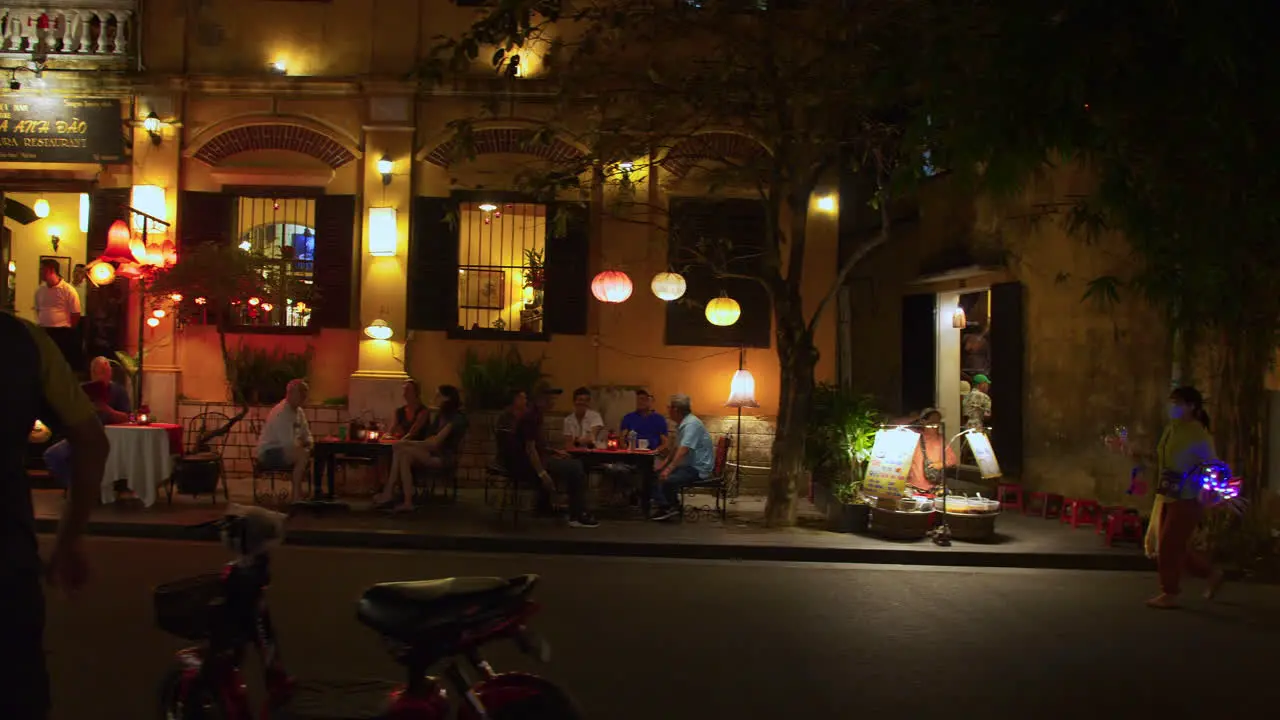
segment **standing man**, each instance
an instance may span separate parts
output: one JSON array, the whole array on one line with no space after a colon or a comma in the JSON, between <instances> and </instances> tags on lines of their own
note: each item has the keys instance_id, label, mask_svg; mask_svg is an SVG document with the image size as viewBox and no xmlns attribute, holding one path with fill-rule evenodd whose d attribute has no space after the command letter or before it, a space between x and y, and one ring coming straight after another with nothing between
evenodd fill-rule
<instances>
[{"instance_id":1,"label":"standing man","mask_svg":"<svg viewBox=\"0 0 1280 720\"><path fill-rule=\"evenodd\" d=\"M45 333L28 321L0 313L0 346L5 348L7 382L0 384L0 718L7 720L47 720L51 705L43 642L45 604L41 584L42 564L38 553L30 486L23 463L27 438L37 418L61 429L72 449L72 479L46 575L49 582L72 592L87 581L88 571L82 540L103 476L109 442L93 408L58 349Z\"/></svg>"},{"instance_id":2,"label":"standing man","mask_svg":"<svg viewBox=\"0 0 1280 720\"><path fill-rule=\"evenodd\" d=\"M651 520L664 521L680 514L679 501L679 489L710 478L715 466L715 449L709 433L700 419L692 414L690 397L683 394L671 395L669 406L670 415L677 423L675 448L669 459L661 469L653 493L653 500L657 508Z\"/></svg>"},{"instance_id":3,"label":"standing man","mask_svg":"<svg viewBox=\"0 0 1280 720\"><path fill-rule=\"evenodd\" d=\"M973 387L965 397L964 402L964 411L967 429L985 430L985 424L992 414L992 402L988 392L990 388L990 379L984 374L978 374L973 377Z\"/></svg>"},{"instance_id":4,"label":"standing man","mask_svg":"<svg viewBox=\"0 0 1280 720\"><path fill-rule=\"evenodd\" d=\"M589 388L579 387L573 392L573 412L564 418L563 433L565 437L565 442L568 447L579 447L594 448L597 442L601 439L604 429L604 423L601 415L590 407L591 395Z\"/></svg>"},{"instance_id":5,"label":"standing man","mask_svg":"<svg viewBox=\"0 0 1280 720\"><path fill-rule=\"evenodd\" d=\"M309 393L309 386L301 378L289 381L286 390L286 397L269 412L256 447L255 454L260 468L268 470L291 470L292 497L296 502L303 499L302 490L308 468L313 440L303 408Z\"/></svg>"},{"instance_id":6,"label":"standing man","mask_svg":"<svg viewBox=\"0 0 1280 720\"><path fill-rule=\"evenodd\" d=\"M38 325L45 330L61 351L68 364L74 368L82 367L78 326L82 311L79 295L73 287L62 279L58 262L52 259L43 259L40 264L40 284L35 293L35 307Z\"/></svg>"}]
</instances>

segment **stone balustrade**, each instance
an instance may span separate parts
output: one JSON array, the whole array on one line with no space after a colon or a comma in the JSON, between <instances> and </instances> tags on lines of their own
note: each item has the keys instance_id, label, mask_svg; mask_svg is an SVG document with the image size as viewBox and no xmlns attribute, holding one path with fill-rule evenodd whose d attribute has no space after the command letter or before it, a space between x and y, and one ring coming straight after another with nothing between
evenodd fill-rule
<instances>
[{"instance_id":1,"label":"stone balustrade","mask_svg":"<svg viewBox=\"0 0 1280 720\"><path fill-rule=\"evenodd\" d=\"M128 52L135 29L136 0L43 0L30 2L0 2L0 52L56 56L123 55Z\"/></svg>"}]
</instances>

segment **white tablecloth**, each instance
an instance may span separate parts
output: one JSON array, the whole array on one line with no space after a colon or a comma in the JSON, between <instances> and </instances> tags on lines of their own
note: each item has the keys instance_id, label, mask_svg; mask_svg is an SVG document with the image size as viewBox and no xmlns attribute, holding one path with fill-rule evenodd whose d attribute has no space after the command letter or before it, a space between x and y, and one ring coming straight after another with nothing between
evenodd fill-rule
<instances>
[{"instance_id":1,"label":"white tablecloth","mask_svg":"<svg viewBox=\"0 0 1280 720\"><path fill-rule=\"evenodd\" d=\"M126 479L131 490L149 507L155 502L157 489L172 473L173 465L168 434L164 427L106 426L105 430L110 444L110 452L107 459L101 490L102 503L114 503L115 497L113 486L116 480Z\"/></svg>"}]
</instances>

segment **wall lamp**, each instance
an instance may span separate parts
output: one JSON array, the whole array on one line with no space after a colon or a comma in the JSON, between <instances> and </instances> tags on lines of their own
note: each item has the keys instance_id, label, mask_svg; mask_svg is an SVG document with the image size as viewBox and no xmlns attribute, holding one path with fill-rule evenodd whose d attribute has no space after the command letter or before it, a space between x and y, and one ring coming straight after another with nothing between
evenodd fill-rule
<instances>
[{"instance_id":1,"label":"wall lamp","mask_svg":"<svg viewBox=\"0 0 1280 720\"><path fill-rule=\"evenodd\" d=\"M162 136L161 132L162 124L156 112L152 111L146 117L143 122L143 126L150 138L153 145L159 146L162 141Z\"/></svg>"},{"instance_id":2,"label":"wall lamp","mask_svg":"<svg viewBox=\"0 0 1280 720\"><path fill-rule=\"evenodd\" d=\"M389 156L384 154L376 163L377 172L381 175L384 186L389 185L391 182L394 169L394 163Z\"/></svg>"}]
</instances>

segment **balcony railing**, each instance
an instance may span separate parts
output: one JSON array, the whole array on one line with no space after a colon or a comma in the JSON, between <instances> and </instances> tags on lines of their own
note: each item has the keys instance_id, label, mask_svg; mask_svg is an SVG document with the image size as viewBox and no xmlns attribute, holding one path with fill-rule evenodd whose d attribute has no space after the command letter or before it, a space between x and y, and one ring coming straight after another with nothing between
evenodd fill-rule
<instances>
[{"instance_id":1,"label":"balcony railing","mask_svg":"<svg viewBox=\"0 0 1280 720\"><path fill-rule=\"evenodd\" d=\"M28 2L0 0L0 53L44 55L52 57L120 56L130 54L131 39L135 33L135 16L136 0L48 0Z\"/></svg>"}]
</instances>

